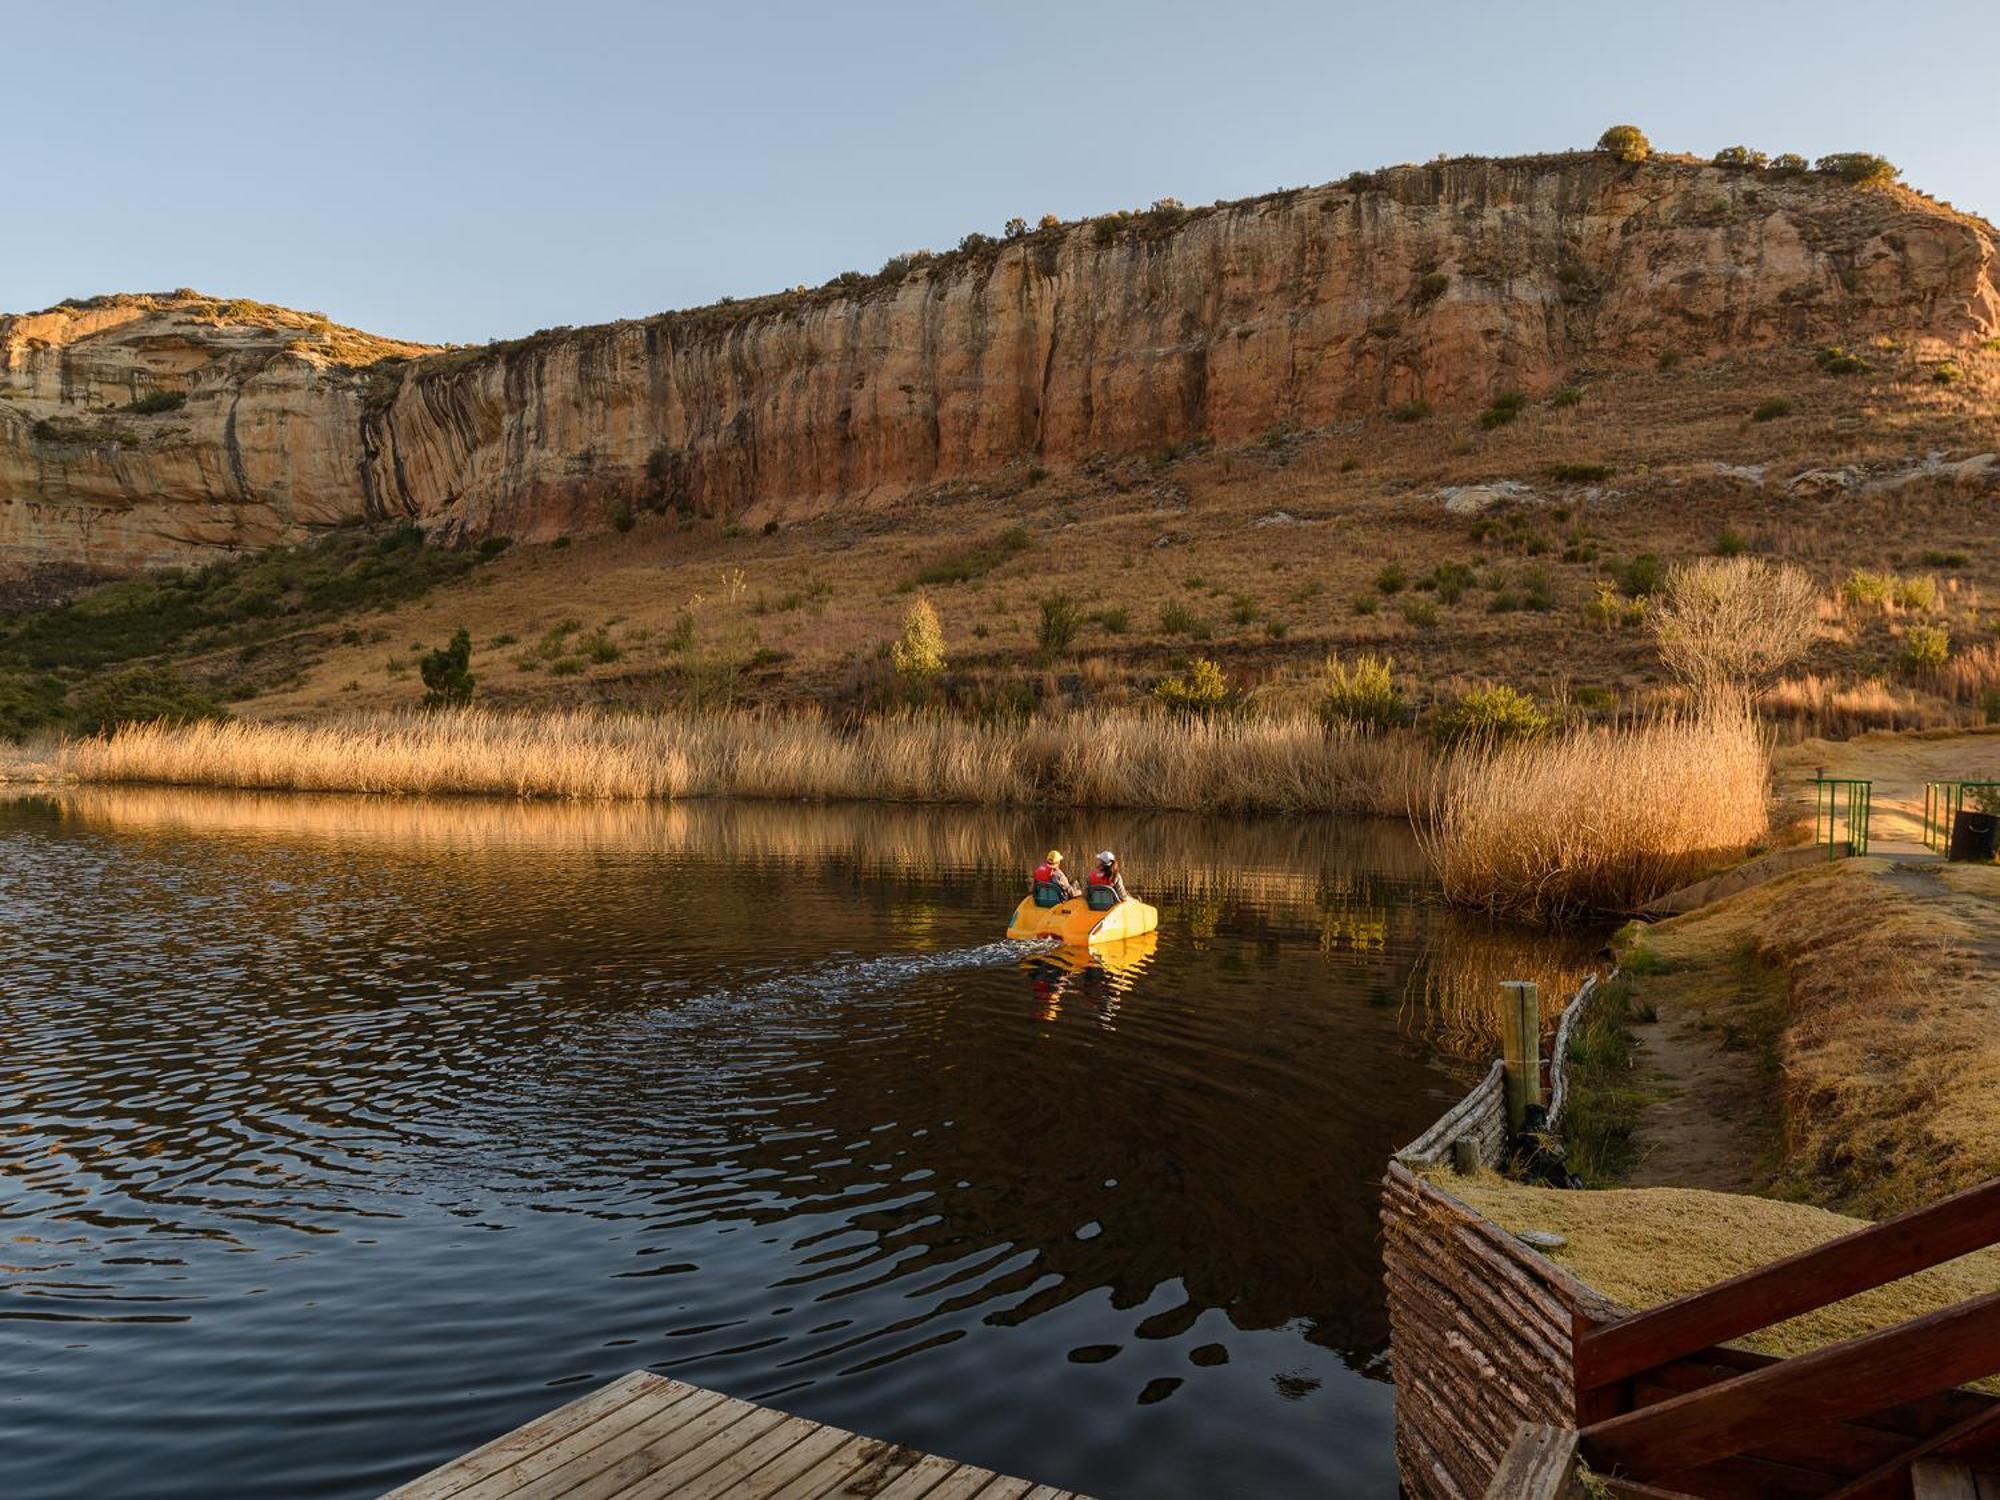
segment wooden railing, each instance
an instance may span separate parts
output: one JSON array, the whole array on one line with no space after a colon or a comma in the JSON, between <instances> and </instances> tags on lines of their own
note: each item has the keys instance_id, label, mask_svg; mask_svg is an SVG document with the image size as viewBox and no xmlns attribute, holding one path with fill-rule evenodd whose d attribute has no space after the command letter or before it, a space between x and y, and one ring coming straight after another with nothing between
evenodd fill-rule
<instances>
[{"instance_id":1,"label":"wooden railing","mask_svg":"<svg viewBox=\"0 0 2000 1500\"><path fill-rule=\"evenodd\" d=\"M2000 1372L2000 1290L1792 1358L1772 1359L1717 1347L1791 1318L2000 1242L2000 1178L1948 1199L1862 1230L1653 1309L1607 1323L1579 1326L1574 1341L1577 1421L1582 1455L1596 1471L1694 1495L1908 1496L1910 1466L1920 1459L2000 1452L2000 1401L1954 1388Z\"/></svg>"}]
</instances>

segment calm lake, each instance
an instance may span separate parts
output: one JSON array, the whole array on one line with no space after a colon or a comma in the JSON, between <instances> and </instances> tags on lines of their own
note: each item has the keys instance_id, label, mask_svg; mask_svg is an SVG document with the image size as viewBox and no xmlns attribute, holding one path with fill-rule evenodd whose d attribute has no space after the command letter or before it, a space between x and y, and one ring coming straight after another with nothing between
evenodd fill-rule
<instances>
[{"instance_id":1,"label":"calm lake","mask_svg":"<svg viewBox=\"0 0 2000 1500\"><path fill-rule=\"evenodd\" d=\"M1104 1497L1390 1495L1395 1488L1374 1192L1387 1156L1461 1093L1491 1049L1476 1031L1498 977L1570 984L1582 968L1574 947L1468 926L1433 905L1408 831L1392 824L735 804L586 808L107 790L0 802L0 1491L16 1500L64 1497L370 1496L628 1370L644 1367L818 1419ZM1108 844L1162 917L1157 940L1099 965L1064 965L999 941L1029 865L1053 841L1077 861Z\"/></svg>"}]
</instances>

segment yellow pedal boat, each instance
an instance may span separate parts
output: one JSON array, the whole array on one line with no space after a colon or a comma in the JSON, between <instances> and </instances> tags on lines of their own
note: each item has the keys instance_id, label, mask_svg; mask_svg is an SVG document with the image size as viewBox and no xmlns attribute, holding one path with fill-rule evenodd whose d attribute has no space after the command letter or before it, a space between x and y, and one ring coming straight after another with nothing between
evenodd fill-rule
<instances>
[{"instance_id":1,"label":"yellow pedal boat","mask_svg":"<svg viewBox=\"0 0 2000 1500\"><path fill-rule=\"evenodd\" d=\"M1117 942L1153 932L1159 923L1156 907L1130 897L1107 907L1092 907L1088 895L1045 906L1035 893L1022 899L1007 930L1008 938L1018 940L1056 940L1067 946L1086 946Z\"/></svg>"}]
</instances>

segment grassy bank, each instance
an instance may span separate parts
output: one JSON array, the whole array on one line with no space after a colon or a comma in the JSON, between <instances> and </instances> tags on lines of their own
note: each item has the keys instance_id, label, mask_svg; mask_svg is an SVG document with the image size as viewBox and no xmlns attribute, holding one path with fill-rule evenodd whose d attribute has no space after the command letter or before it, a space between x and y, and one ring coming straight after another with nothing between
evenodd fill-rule
<instances>
[{"instance_id":1,"label":"grassy bank","mask_svg":"<svg viewBox=\"0 0 2000 1500\"><path fill-rule=\"evenodd\" d=\"M321 791L612 799L718 796L803 800L849 799L1023 806L1037 804L1233 811L1410 814L1423 808L1434 764L1422 739L1324 727L1305 716L1208 722L1155 715L1068 715L1017 725L992 725L919 714L875 719L848 730L814 717L754 714L655 716L568 712L511 715L474 711L372 715L308 724L228 722L134 725L111 736L69 743L55 758L60 775L76 780Z\"/></svg>"}]
</instances>

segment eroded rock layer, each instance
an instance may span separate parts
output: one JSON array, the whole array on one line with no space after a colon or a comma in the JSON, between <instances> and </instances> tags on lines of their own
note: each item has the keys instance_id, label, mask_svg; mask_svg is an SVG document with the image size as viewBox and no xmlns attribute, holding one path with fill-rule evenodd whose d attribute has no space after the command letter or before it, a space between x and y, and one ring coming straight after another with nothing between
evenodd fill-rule
<instances>
[{"instance_id":1,"label":"eroded rock layer","mask_svg":"<svg viewBox=\"0 0 2000 1500\"><path fill-rule=\"evenodd\" d=\"M1858 191L1828 178L1577 155L1408 167L1230 205L1065 225L823 289L466 349L427 351L370 338L305 315L184 295L106 299L0 321L0 559L121 570L277 540L354 515L411 515L447 538L539 538L605 526L622 507L794 516L931 481L1209 438L1225 443L1423 400L1443 408L1479 405L1501 390L1544 391L1583 367L1652 363L1669 350L1691 359L1786 342L1859 340L1880 333L1958 343L2000 331L2000 243L1991 227L1901 190Z\"/></svg>"}]
</instances>

